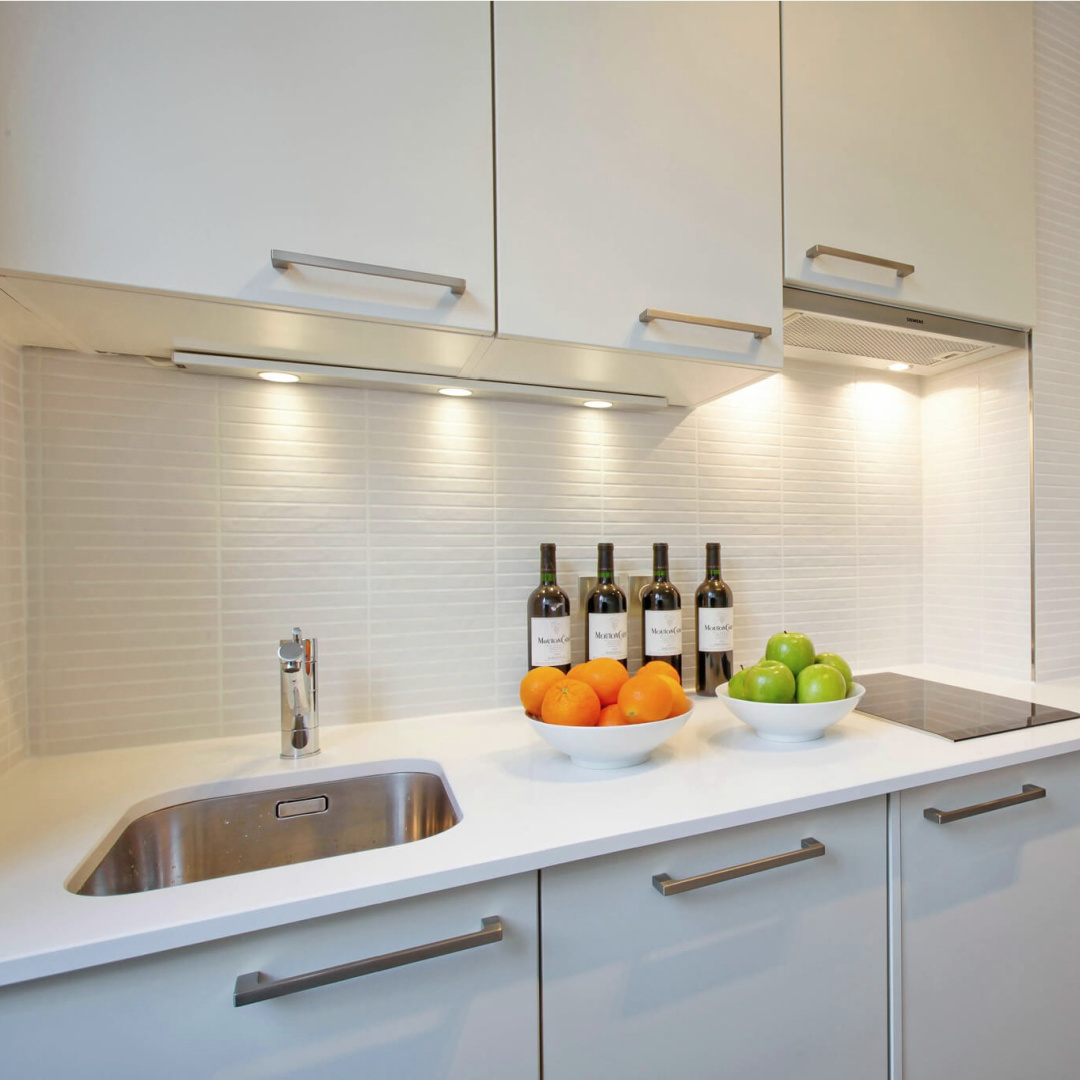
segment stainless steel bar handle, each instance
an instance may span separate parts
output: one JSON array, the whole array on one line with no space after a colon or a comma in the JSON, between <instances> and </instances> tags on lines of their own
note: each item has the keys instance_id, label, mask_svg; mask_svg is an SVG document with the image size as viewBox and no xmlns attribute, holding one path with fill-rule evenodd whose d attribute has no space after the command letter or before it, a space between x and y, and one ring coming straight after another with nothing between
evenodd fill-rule
<instances>
[{"instance_id":1,"label":"stainless steel bar handle","mask_svg":"<svg viewBox=\"0 0 1080 1080\"><path fill-rule=\"evenodd\" d=\"M500 916L482 918L482 930L446 939L299 975L277 979L258 971L241 975L236 980L234 991L234 1006L239 1007L426 960L498 942L503 939L503 926Z\"/></svg>"},{"instance_id":2,"label":"stainless steel bar handle","mask_svg":"<svg viewBox=\"0 0 1080 1080\"><path fill-rule=\"evenodd\" d=\"M664 896L674 895L703 887L823 856L826 851L825 845L813 838L804 838L799 849L684 879L672 880L666 873L653 876L653 885Z\"/></svg>"},{"instance_id":3,"label":"stainless steel bar handle","mask_svg":"<svg viewBox=\"0 0 1080 1080\"><path fill-rule=\"evenodd\" d=\"M430 284L446 287L455 295L461 296L466 290L466 280L462 278L419 272L396 268L335 259L274 249L271 252L271 263L274 268L284 270L293 264L311 266L347 272L371 275Z\"/></svg>"},{"instance_id":4,"label":"stainless steel bar handle","mask_svg":"<svg viewBox=\"0 0 1080 1080\"><path fill-rule=\"evenodd\" d=\"M757 339L762 339L772 335L771 327L667 311L656 309L646 309L639 314L639 321L646 324L656 320L673 321L751 333Z\"/></svg>"},{"instance_id":5,"label":"stainless steel bar handle","mask_svg":"<svg viewBox=\"0 0 1080 1080\"><path fill-rule=\"evenodd\" d=\"M898 277L903 278L916 272L914 265L853 252L824 245L814 245L806 251L806 257L812 260L823 255L827 255L891 269L895 270Z\"/></svg>"},{"instance_id":6,"label":"stainless steel bar handle","mask_svg":"<svg viewBox=\"0 0 1080 1080\"><path fill-rule=\"evenodd\" d=\"M945 824L966 818L1046 797L1046 789L1032 784L1023 784L1021 793L954 810L944 811L931 807L923 810L924 818L937 824Z\"/></svg>"}]
</instances>

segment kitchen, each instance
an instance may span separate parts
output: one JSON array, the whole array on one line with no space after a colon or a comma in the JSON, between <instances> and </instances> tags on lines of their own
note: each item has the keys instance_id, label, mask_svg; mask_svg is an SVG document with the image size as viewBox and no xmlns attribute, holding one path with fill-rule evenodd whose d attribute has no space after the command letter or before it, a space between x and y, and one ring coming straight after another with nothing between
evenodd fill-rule
<instances>
[{"instance_id":1,"label":"kitchen","mask_svg":"<svg viewBox=\"0 0 1080 1080\"><path fill-rule=\"evenodd\" d=\"M914 383L911 376L785 360L783 372L690 410L594 412L525 399L456 401L384 389L288 388L175 370L153 335L176 323L185 342L252 334L246 356L311 330L311 322L277 309L268 324L251 305L241 331L205 304L180 304L161 281L130 282L119 269L52 271L61 278L141 284L149 293L58 285L39 267L11 266L3 297L12 347L3 353L4 645L18 661L4 675L4 761L227 737L276 738L275 643L296 624L319 637L323 743L350 720L402 720L513 706L523 666L523 599L535 583L537 542L557 541L564 584L594 572L596 540L613 540L619 575L646 574L652 541L670 542L676 583L692 589L707 539L723 541L725 577L736 591L738 662L751 663L772 631L791 622L852 660L857 669L924 662L1021 680L1030 678L1031 605L1027 366L1007 356ZM1036 5L1039 317L956 302L940 306L1034 327L1036 631L1040 680L1076 676L1071 476L1076 390L1070 355L1076 277L1068 241L1077 216L1069 170L1069 60L1080 32L1068 5ZM779 100L771 140L758 137L773 213L743 220L759 250L775 316L713 309L750 271L744 259L690 311L780 327ZM165 152L177 132L165 124L159 142L123 159L143 184L149 171L170 192L192 186L192 159ZM100 179L75 131L54 163L58 179L76 166L104 199L148 200L145 187L116 184L115 154ZM510 305L538 292L572 313L571 297L551 292L559 266L544 281L500 286L500 331L540 337ZM524 273L531 253L559 251L543 221L499 254L500 274ZM307 250L298 239L262 235L256 305L281 301L282 275L268 266L270 246ZM431 334L410 326L411 338L448 367L473 361L475 382L487 377L467 328L445 362ZM775 4L744 4L746 18L772 18L772 45L752 65L768 86L780 84ZM479 146L476 112L452 102L451 146ZM345 203L364 172L348 168L319 182L325 204ZM310 303L349 313L349 288L321 277ZM703 330L651 325L639 331L701 350ZM470 66L456 56L438 86L474 65L488 74L470 85L491 95L487 44ZM657 243L675 224L658 218L624 237L630 247ZM332 223L320 253L392 263L388 253L343 250ZM459 274L449 258L417 254L399 264ZM665 283L678 269L660 247L645 252ZM434 200L440 215L468 216L457 191ZM182 216L180 230L198 233L185 257L194 268L207 234ZM525 231L505 193L497 221ZM676 302L634 293L633 324L642 308ZM483 307L484 273L468 270L469 290ZM520 348L508 337L504 362L520 376ZM529 165L524 136L500 142ZM726 221L703 247L730 247ZM985 251L965 254L970 270L993 261ZM596 208L584 205L572 228L583 232ZM270 72L242 72L264 94ZM580 341L585 330L569 325L557 340ZM908 250L867 249L916 263ZM586 249L572 256L577 268L594 266ZM148 67L146 95L165 72ZM686 365L663 368L673 387ZM688 278L707 278L707 268L687 264ZM509 161L499 176L524 184ZM149 274L156 255L135 250ZM177 293L214 293L179 283Z\"/></svg>"}]
</instances>

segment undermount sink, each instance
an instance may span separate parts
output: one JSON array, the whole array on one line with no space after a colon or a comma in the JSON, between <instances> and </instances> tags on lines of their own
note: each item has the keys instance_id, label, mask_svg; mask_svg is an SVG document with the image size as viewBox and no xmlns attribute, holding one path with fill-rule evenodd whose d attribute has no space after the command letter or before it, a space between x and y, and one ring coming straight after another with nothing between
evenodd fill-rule
<instances>
[{"instance_id":1,"label":"undermount sink","mask_svg":"<svg viewBox=\"0 0 1080 1080\"><path fill-rule=\"evenodd\" d=\"M395 771L315 784L308 784L202 798L160 808L135 819L125 827L102 857L91 856L69 881L68 889L80 895L109 896L140 892L417 841L444 832L461 820L443 777L429 771Z\"/></svg>"}]
</instances>

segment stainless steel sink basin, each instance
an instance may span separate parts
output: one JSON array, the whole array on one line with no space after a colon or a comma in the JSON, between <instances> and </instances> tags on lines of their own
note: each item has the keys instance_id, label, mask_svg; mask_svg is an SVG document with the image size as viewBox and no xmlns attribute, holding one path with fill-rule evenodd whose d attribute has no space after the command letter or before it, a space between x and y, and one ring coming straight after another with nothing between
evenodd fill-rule
<instances>
[{"instance_id":1,"label":"stainless steel sink basin","mask_svg":"<svg viewBox=\"0 0 1080 1080\"><path fill-rule=\"evenodd\" d=\"M171 805L146 814L126 826L102 858L92 856L75 874L67 888L81 895L106 896L134 893L416 841L443 832L460 821L447 786L438 774L418 771L397 771L335 781L212 797Z\"/></svg>"}]
</instances>

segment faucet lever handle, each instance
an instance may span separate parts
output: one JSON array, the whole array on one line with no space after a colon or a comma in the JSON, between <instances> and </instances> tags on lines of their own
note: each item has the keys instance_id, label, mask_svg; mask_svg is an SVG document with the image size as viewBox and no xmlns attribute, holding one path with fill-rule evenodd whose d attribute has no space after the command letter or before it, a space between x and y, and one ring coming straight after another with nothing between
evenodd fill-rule
<instances>
[{"instance_id":1,"label":"faucet lever handle","mask_svg":"<svg viewBox=\"0 0 1080 1080\"><path fill-rule=\"evenodd\" d=\"M304 642L290 640L281 642L278 651L278 658L286 670L298 671L306 658L306 651Z\"/></svg>"}]
</instances>

